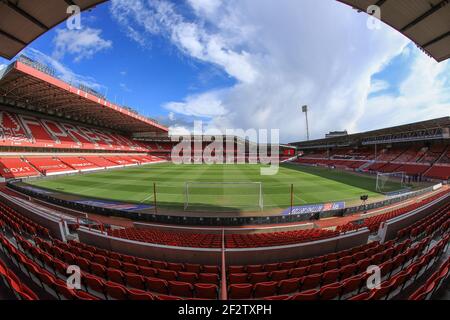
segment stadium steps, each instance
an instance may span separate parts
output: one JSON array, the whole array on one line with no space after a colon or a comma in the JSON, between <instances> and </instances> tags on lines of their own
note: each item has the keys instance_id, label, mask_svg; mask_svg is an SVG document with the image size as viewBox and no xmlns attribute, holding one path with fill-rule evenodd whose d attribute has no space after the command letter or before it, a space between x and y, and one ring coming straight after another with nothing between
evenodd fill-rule
<instances>
[{"instance_id":1,"label":"stadium steps","mask_svg":"<svg viewBox=\"0 0 450 320\"><path fill-rule=\"evenodd\" d=\"M27 164L38 172L40 176L43 176L42 172L33 164L25 158L23 157L21 157L22 160L27 163Z\"/></svg>"},{"instance_id":2,"label":"stadium steps","mask_svg":"<svg viewBox=\"0 0 450 320\"><path fill-rule=\"evenodd\" d=\"M440 163L440 162L447 154L450 150L450 146L448 146L442 153L438 159L433 163L432 164L429 169L422 174L422 176L426 177L428 173L432 170L435 165Z\"/></svg>"},{"instance_id":3,"label":"stadium steps","mask_svg":"<svg viewBox=\"0 0 450 320\"><path fill-rule=\"evenodd\" d=\"M367 168L376 163L376 162L374 159L373 161L369 161L364 163L363 165L356 169L359 170L363 170Z\"/></svg>"}]
</instances>

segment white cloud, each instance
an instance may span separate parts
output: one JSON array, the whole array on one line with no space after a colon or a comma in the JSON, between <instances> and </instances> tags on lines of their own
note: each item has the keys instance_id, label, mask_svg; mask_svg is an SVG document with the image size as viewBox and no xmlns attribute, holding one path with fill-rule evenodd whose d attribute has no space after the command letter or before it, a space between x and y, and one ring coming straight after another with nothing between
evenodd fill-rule
<instances>
[{"instance_id":1,"label":"white cloud","mask_svg":"<svg viewBox=\"0 0 450 320\"><path fill-rule=\"evenodd\" d=\"M104 40L101 36L101 29L86 28L81 30L60 29L56 30L57 34L53 40L55 45L55 49L52 56L57 59L61 59L67 54L73 55L76 62L86 58L90 58L99 52L108 49L112 47L112 41L108 40Z\"/></svg>"},{"instance_id":2,"label":"white cloud","mask_svg":"<svg viewBox=\"0 0 450 320\"><path fill-rule=\"evenodd\" d=\"M400 121L388 116L391 112L396 113L397 103L410 103L409 94L425 103L429 97L436 95L433 115L438 115L445 111L443 107L445 84L437 79L442 76L441 68L445 68L444 64L436 66L420 52L422 63L413 72L418 74L416 78L403 83L400 89L401 96L397 99L386 96L381 96L368 100L369 94L387 88L387 83L371 82L374 75L385 68L392 59L401 53L408 62L412 54L418 49L408 49L409 40L391 28L383 24L380 30L368 30L367 25L368 15L356 11L334 0L258 0L236 0L222 1L186 0L193 11L189 14L165 0L112 0L111 12L118 22L125 27L131 27L144 33L150 38L155 35L167 38L182 52L189 57L217 65L236 80L236 84L230 87L189 96L182 101L169 102L165 106L169 111L189 116L206 117L212 119L210 125L222 128L280 128L282 141L302 140L306 136L303 116L299 109L302 104L310 105L310 129L313 138L320 138L328 131L346 129L353 132ZM401 121L416 120L417 116L402 108ZM419 68L432 68L425 71Z\"/></svg>"},{"instance_id":3,"label":"white cloud","mask_svg":"<svg viewBox=\"0 0 450 320\"><path fill-rule=\"evenodd\" d=\"M191 130L192 129L181 126L173 126L169 127L169 134L174 136L178 136L189 135L191 132Z\"/></svg>"},{"instance_id":4,"label":"white cloud","mask_svg":"<svg viewBox=\"0 0 450 320\"><path fill-rule=\"evenodd\" d=\"M124 27L126 31L133 30L132 34L135 33L145 32L153 35L161 35L169 39L184 53L189 56L202 61L213 63L220 66L231 76L243 82L252 82L257 76L256 72L251 65L250 56L245 50L232 48L232 43L234 40L219 33L212 33L208 32L200 25L195 22L188 21L181 15L177 13L173 4L166 1L152 0L145 1L139 0L112 0L111 12L116 21ZM201 12L210 12L205 3L201 4L200 1L193 1ZM135 40L142 45L141 39L137 39L131 34L131 38Z\"/></svg>"},{"instance_id":5,"label":"white cloud","mask_svg":"<svg viewBox=\"0 0 450 320\"><path fill-rule=\"evenodd\" d=\"M450 63L446 62L440 64L423 54L418 50L413 53L412 62L408 76L400 84L398 88L398 94L387 94L381 95L368 99L366 115L359 125L360 130L373 129L395 125L421 121L444 116L450 116Z\"/></svg>"},{"instance_id":6,"label":"white cloud","mask_svg":"<svg viewBox=\"0 0 450 320\"><path fill-rule=\"evenodd\" d=\"M165 105L165 108L171 111L176 113L181 114L188 116L203 117L214 117L223 116L227 114L228 110L224 107L220 98L220 92L209 92L200 95L188 96L184 102L172 102Z\"/></svg>"},{"instance_id":7,"label":"white cloud","mask_svg":"<svg viewBox=\"0 0 450 320\"><path fill-rule=\"evenodd\" d=\"M378 93L382 91L384 91L390 88L390 83L384 80L374 80L371 82L370 93L371 94Z\"/></svg>"}]
</instances>

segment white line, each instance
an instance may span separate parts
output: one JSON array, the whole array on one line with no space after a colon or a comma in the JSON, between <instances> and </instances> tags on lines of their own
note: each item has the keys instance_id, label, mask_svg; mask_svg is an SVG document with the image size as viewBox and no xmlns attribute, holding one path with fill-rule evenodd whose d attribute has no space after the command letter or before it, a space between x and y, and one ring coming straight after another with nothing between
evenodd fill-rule
<instances>
[{"instance_id":1,"label":"white line","mask_svg":"<svg viewBox=\"0 0 450 320\"><path fill-rule=\"evenodd\" d=\"M302 203L307 204L307 202L301 198L299 197L294 193L294 197L301 201Z\"/></svg>"},{"instance_id":2,"label":"white line","mask_svg":"<svg viewBox=\"0 0 450 320\"><path fill-rule=\"evenodd\" d=\"M153 196L151 193L149 196L144 199L139 203L142 203L146 201L146 200L150 200Z\"/></svg>"}]
</instances>

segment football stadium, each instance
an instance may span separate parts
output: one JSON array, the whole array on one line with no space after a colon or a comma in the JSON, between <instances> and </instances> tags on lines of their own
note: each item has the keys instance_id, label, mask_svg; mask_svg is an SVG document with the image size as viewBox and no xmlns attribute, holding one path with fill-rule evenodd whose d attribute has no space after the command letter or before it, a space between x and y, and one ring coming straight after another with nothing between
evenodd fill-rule
<instances>
[{"instance_id":1,"label":"football stadium","mask_svg":"<svg viewBox=\"0 0 450 320\"><path fill-rule=\"evenodd\" d=\"M149 304L168 299L188 306L193 300L262 303L338 300L450 300L450 77L450 2L437 0L340 1L330 0L296 2L302 15L316 12L326 20L329 12L342 14L325 32L300 27L298 37L309 46L291 46L282 54L322 58L326 53L334 57L332 62L299 61L303 69L296 71L280 58L284 36L273 31L298 18L285 0L280 6L287 11L284 23L279 12L268 14L262 9L271 5L248 0L247 7L228 1L108 1L88 0L0 1L0 185L0 300L146 300ZM270 51L269 31L255 23L273 15L282 20L271 23L276 50ZM105 15L111 15L112 27L101 33L93 28L106 21ZM327 33L344 28L346 35L321 42ZM177 90L188 93L184 101L168 103L156 110L151 105L183 98ZM348 51L326 49L337 42L348 41ZM129 101L149 105L130 107L116 96L122 93ZM194 124L201 119L210 130L197 131ZM234 125L244 127L243 134L224 131ZM262 40L267 45L260 55L253 54ZM244 27L235 29L231 22L245 19ZM368 74L364 66L375 62L379 63ZM108 54L124 57L110 64ZM71 29L78 21L93 25ZM392 83L409 76L395 89ZM290 93L289 81L299 84ZM356 31L355 27L366 25L368 30ZM153 59L157 62L146 68L146 63Z\"/></svg>"}]
</instances>

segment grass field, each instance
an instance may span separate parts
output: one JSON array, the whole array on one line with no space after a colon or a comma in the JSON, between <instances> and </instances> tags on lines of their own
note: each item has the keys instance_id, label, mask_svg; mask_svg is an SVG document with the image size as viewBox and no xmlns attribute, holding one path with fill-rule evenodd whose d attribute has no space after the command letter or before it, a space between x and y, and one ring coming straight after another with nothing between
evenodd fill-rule
<instances>
[{"instance_id":1,"label":"grass field","mask_svg":"<svg viewBox=\"0 0 450 320\"><path fill-rule=\"evenodd\" d=\"M186 181L203 182L261 182L264 205L264 210L276 209L280 208L284 209L290 207L290 185L294 184L294 205L300 205L341 200L349 201L358 199L362 194L367 194L371 197L380 196L375 190L375 178L322 168L304 167L292 165L283 165L276 176L260 176L260 165L176 165L167 163L150 165L79 175L39 180L30 183L34 185L63 192L92 198L116 200L128 202L153 204L153 182L156 182L158 206L183 209L185 202L185 185ZM223 185L206 184L189 187L190 209L254 211L258 209L259 185L255 184ZM400 190L400 184L395 182L387 182L386 191Z\"/></svg>"}]
</instances>

